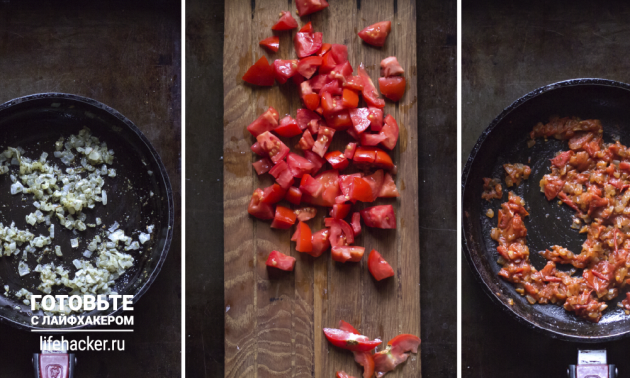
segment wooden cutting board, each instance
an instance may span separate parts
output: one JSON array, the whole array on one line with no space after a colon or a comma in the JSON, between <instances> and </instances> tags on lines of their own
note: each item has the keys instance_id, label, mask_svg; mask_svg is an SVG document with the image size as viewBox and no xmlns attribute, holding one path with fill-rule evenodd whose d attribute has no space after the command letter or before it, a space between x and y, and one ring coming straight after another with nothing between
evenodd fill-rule
<instances>
[{"instance_id":1,"label":"wooden cutting board","mask_svg":"<svg viewBox=\"0 0 630 378\"><path fill-rule=\"evenodd\" d=\"M416 5L412 0L330 0L329 8L301 19L295 15L295 2L291 0L225 0L224 88L224 169L225 377L333 377L338 369L360 378L363 369L354 362L352 353L329 346L322 332L322 327L336 328L340 319L350 322L363 334L386 341L401 333L420 335L420 261L418 227L418 199ZM301 105L297 87L290 82L269 88L257 88L244 84L241 78L248 68L264 54L268 60L296 58L292 40L297 30L276 33L280 38L280 52L269 53L258 45L259 41L274 34L271 29L283 10L290 10L301 26L311 20L315 30L323 32L325 43L340 43L348 46L348 58L355 69L362 61L375 84L380 76L380 60L394 54L406 71L407 89L404 98L397 104L388 101L384 111L394 116L401 128L398 145L391 155L399 170L395 179L401 195L399 199L379 200L379 204L393 203L399 227L395 230L364 229L355 244L365 246L366 253L362 262L341 264L332 262L329 251L316 259L297 252L290 238L293 230L270 229L269 223L254 219L247 214L247 207L254 189L270 185L273 179L267 174L258 177L250 164L257 159L249 148L255 140L245 128L269 106L276 108L282 116L290 113L294 118ZM384 47L377 48L364 44L356 33L365 27L382 20L392 21L392 30ZM367 268L367 255L373 249L377 249L396 271L395 277L379 282L374 281ZM297 258L295 272L282 274L267 271L265 264L268 253L274 249ZM386 377L420 377L420 357L419 353ZM309 222L313 231L323 228L324 211L320 208L318 217ZM336 135L330 150L342 149L349 139ZM294 146L300 137L295 137L287 145ZM353 210L365 206L359 203Z\"/></svg>"}]
</instances>

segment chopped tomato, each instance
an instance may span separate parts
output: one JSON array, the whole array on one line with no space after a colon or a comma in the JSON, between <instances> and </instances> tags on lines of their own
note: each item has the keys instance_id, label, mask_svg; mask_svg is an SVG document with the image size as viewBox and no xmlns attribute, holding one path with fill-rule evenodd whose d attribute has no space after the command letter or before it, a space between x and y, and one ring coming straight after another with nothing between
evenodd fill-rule
<instances>
[{"instance_id":1,"label":"chopped tomato","mask_svg":"<svg viewBox=\"0 0 630 378\"><path fill-rule=\"evenodd\" d=\"M273 107L269 107L264 113L260 115L257 119L247 126L247 130L255 137L267 131L270 131L274 129L278 126L278 122L279 114Z\"/></svg>"},{"instance_id":2,"label":"chopped tomato","mask_svg":"<svg viewBox=\"0 0 630 378\"><path fill-rule=\"evenodd\" d=\"M371 166L382 168L390 170L394 168L394 165L392 161L390 156L384 151L378 148L372 147L357 147L353 158L353 162L358 165Z\"/></svg>"},{"instance_id":3,"label":"chopped tomato","mask_svg":"<svg viewBox=\"0 0 630 378\"><path fill-rule=\"evenodd\" d=\"M330 51L323 55L322 59L322 63L320 68L319 71L320 74L326 74L332 71L335 67L337 63L334 59L331 52Z\"/></svg>"},{"instance_id":4,"label":"chopped tomato","mask_svg":"<svg viewBox=\"0 0 630 378\"><path fill-rule=\"evenodd\" d=\"M322 193L323 187L321 183L308 174L304 174L301 180L300 185L300 189L303 194L307 194L313 197L318 197Z\"/></svg>"},{"instance_id":5,"label":"chopped tomato","mask_svg":"<svg viewBox=\"0 0 630 378\"><path fill-rule=\"evenodd\" d=\"M359 100L358 94L356 91L349 89L345 88L344 90L343 88L342 101L342 105L346 108L355 108L358 106Z\"/></svg>"},{"instance_id":6,"label":"chopped tomato","mask_svg":"<svg viewBox=\"0 0 630 378\"><path fill-rule=\"evenodd\" d=\"M353 125L350 116L349 111L346 109L338 112L331 115L326 116L326 124L331 128L338 130L343 130ZM350 130L347 131L350 133Z\"/></svg>"},{"instance_id":7,"label":"chopped tomato","mask_svg":"<svg viewBox=\"0 0 630 378\"><path fill-rule=\"evenodd\" d=\"M344 371L337 371L336 374L336 378L356 378L352 376L351 376Z\"/></svg>"},{"instance_id":8,"label":"chopped tomato","mask_svg":"<svg viewBox=\"0 0 630 378\"><path fill-rule=\"evenodd\" d=\"M352 227L346 222L343 219L325 218L325 225L330 228L330 242L333 247L346 246L351 245L354 241L354 233Z\"/></svg>"},{"instance_id":9,"label":"chopped tomato","mask_svg":"<svg viewBox=\"0 0 630 378\"><path fill-rule=\"evenodd\" d=\"M276 181L282 188L286 189L293 184L294 180L293 181L293 176L290 169L285 161L281 161L268 171L276 180Z\"/></svg>"},{"instance_id":10,"label":"chopped tomato","mask_svg":"<svg viewBox=\"0 0 630 378\"><path fill-rule=\"evenodd\" d=\"M317 209L316 209L312 207L303 207L298 209L297 208L294 212L296 215L298 220L304 222L314 218L317 214Z\"/></svg>"},{"instance_id":11,"label":"chopped tomato","mask_svg":"<svg viewBox=\"0 0 630 378\"><path fill-rule=\"evenodd\" d=\"M372 202L374 194L372 190L372 186L370 182L364 178L354 177L351 182L350 199L354 201L368 202Z\"/></svg>"},{"instance_id":12,"label":"chopped tomato","mask_svg":"<svg viewBox=\"0 0 630 378\"><path fill-rule=\"evenodd\" d=\"M275 59L273 65L274 77L280 84L284 84L289 78L293 77L297 74L298 62L297 60L285 60Z\"/></svg>"},{"instance_id":13,"label":"chopped tomato","mask_svg":"<svg viewBox=\"0 0 630 378\"><path fill-rule=\"evenodd\" d=\"M389 173L386 173L381 189L377 197L384 198L388 198L399 197L399 193L397 189L396 185L392 177Z\"/></svg>"},{"instance_id":14,"label":"chopped tomato","mask_svg":"<svg viewBox=\"0 0 630 378\"><path fill-rule=\"evenodd\" d=\"M273 130L275 133L283 137L287 137L289 138L301 134L302 131L298 125L297 121L288 115L280 120L279 125L275 128Z\"/></svg>"},{"instance_id":15,"label":"chopped tomato","mask_svg":"<svg viewBox=\"0 0 630 378\"><path fill-rule=\"evenodd\" d=\"M380 98L378 93L371 79L365 70L363 63L361 63L358 68L357 72L363 83L363 87L362 94L366 102L371 106L379 108L383 108L385 105L384 99Z\"/></svg>"},{"instance_id":16,"label":"chopped tomato","mask_svg":"<svg viewBox=\"0 0 630 378\"><path fill-rule=\"evenodd\" d=\"M286 190L281 187L280 185L276 184L272 184L272 185L264 189L263 194L261 201L265 203L274 204L278 202L284 198Z\"/></svg>"},{"instance_id":17,"label":"chopped tomato","mask_svg":"<svg viewBox=\"0 0 630 378\"><path fill-rule=\"evenodd\" d=\"M384 120L385 124L382 129L380 133L384 135L387 138L382 143L383 146L391 150L395 148L399 135L399 128L397 123L395 119L391 115L387 115Z\"/></svg>"},{"instance_id":18,"label":"chopped tomato","mask_svg":"<svg viewBox=\"0 0 630 378\"><path fill-rule=\"evenodd\" d=\"M336 200L337 203L342 203L351 200L354 202L357 200L352 200L350 196L352 190L353 184L353 179L356 177L360 178L364 176L360 173L356 173L349 175L340 175L338 183L340 190L342 193L342 198Z\"/></svg>"},{"instance_id":19,"label":"chopped tomato","mask_svg":"<svg viewBox=\"0 0 630 378\"><path fill-rule=\"evenodd\" d=\"M257 140L263 150L266 152L273 163L276 164L287 156L290 150L279 138L272 134L268 131L267 131L257 136Z\"/></svg>"},{"instance_id":20,"label":"chopped tomato","mask_svg":"<svg viewBox=\"0 0 630 378\"><path fill-rule=\"evenodd\" d=\"M242 78L246 82L254 85L263 86L272 86L274 82L274 71L271 65L269 65L267 58L263 55L256 63L249 68Z\"/></svg>"},{"instance_id":21,"label":"chopped tomato","mask_svg":"<svg viewBox=\"0 0 630 378\"><path fill-rule=\"evenodd\" d=\"M382 21L369 26L364 29L358 33L358 36L367 43L371 45L379 47L383 46L388 35L391 30L391 21Z\"/></svg>"},{"instance_id":22,"label":"chopped tomato","mask_svg":"<svg viewBox=\"0 0 630 378\"><path fill-rule=\"evenodd\" d=\"M296 118L298 125L302 130L306 129L312 120L318 121L322 118L316 113L309 109L305 109L301 108L297 109L297 113Z\"/></svg>"},{"instance_id":23,"label":"chopped tomato","mask_svg":"<svg viewBox=\"0 0 630 378\"><path fill-rule=\"evenodd\" d=\"M267 156L267 153L263 150L258 142L255 142L250 148L254 153L260 156Z\"/></svg>"},{"instance_id":24,"label":"chopped tomato","mask_svg":"<svg viewBox=\"0 0 630 378\"><path fill-rule=\"evenodd\" d=\"M298 32L294 38L294 44L295 48L298 58L303 58L315 54L322 46L322 42L323 36L321 32Z\"/></svg>"},{"instance_id":25,"label":"chopped tomato","mask_svg":"<svg viewBox=\"0 0 630 378\"><path fill-rule=\"evenodd\" d=\"M341 64L347 62L348 60L347 55L348 57L348 51L347 46L339 44L332 44L331 49L332 56L337 63L337 64Z\"/></svg>"},{"instance_id":26,"label":"chopped tomato","mask_svg":"<svg viewBox=\"0 0 630 378\"><path fill-rule=\"evenodd\" d=\"M403 96L405 92L406 86L406 81L404 77L400 76L396 76L392 77L383 77L379 78L379 88L381 93L387 98L395 102L399 101Z\"/></svg>"},{"instance_id":27,"label":"chopped tomato","mask_svg":"<svg viewBox=\"0 0 630 378\"><path fill-rule=\"evenodd\" d=\"M355 236L358 236L361 232L360 214L359 212L355 212L352 216L351 225Z\"/></svg>"},{"instance_id":28,"label":"chopped tomato","mask_svg":"<svg viewBox=\"0 0 630 378\"><path fill-rule=\"evenodd\" d=\"M296 5L299 17L303 17L307 15L321 10L329 6L328 2L325 0L296 0Z\"/></svg>"},{"instance_id":29,"label":"chopped tomato","mask_svg":"<svg viewBox=\"0 0 630 378\"><path fill-rule=\"evenodd\" d=\"M312 252L313 247L312 242L312 235L310 227L304 222L300 221L298 224L296 231L294 235L296 243L296 251L308 253Z\"/></svg>"},{"instance_id":30,"label":"chopped tomato","mask_svg":"<svg viewBox=\"0 0 630 378\"><path fill-rule=\"evenodd\" d=\"M321 48L318 52L317 55L322 57L330 50L332 45L328 43L323 43L323 44Z\"/></svg>"},{"instance_id":31,"label":"chopped tomato","mask_svg":"<svg viewBox=\"0 0 630 378\"><path fill-rule=\"evenodd\" d=\"M316 110L320 103L320 99L318 95L316 93L312 93L303 96L302 99L306 108L309 110Z\"/></svg>"},{"instance_id":32,"label":"chopped tomato","mask_svg":"<svg viewBox=\"0 0 630 378\"><path fill-rule=\"evenodd\" d=\"M259 45L268 49L271 51L276 52L279 50L279 37L277 36L273 36L264 39L259 42Z\"/></svg>"},{"instance_id":33,"label":"chopped tomato","mask_svg":"<svg viewBox=\"0 0 630 378\"><path fill-rule=\"evenodd\" d=\"M295 223L296 219L296 215L291 209L281 206L277 206L276 209L273 221L271 225L272 228L286 229L291 227Z\"/></svg>"},{"instance_id":34,"label":"chopped tomato","mask_svg":"<svg viewBox=\"0 0 630 378\"><path fill-rule=\"evenodd\" d=\"M305 158L311 162L314 166L314 167L310 174L315 175L323 166L326 160L311 151L307 150L304 151Z\"/></svg>"},{"instance_id":35,"label":"chopped tomato","mask_svg":"<svg viewBox=\"0 0 630 378\"><path fill-rule=\"evenodd\" d=\"M299 188L291 186L287 191L285 195L285 200L286 200L292 204L297 205L299 205L301 201L302 194Z\"/></svg>"},{"instance_id":36,"label":"chopped tomato","mask_svg":"<svg viewBox=\"0 0 630 378\"><path fill-rule=\"evenodd\" d=\"M370 175L364 176L364 180L370 185L372 193L371 202L377 199L382 187L384 180L384 175L383 170L380 169Z\"/></svg>"},{"instance_id":37,"label":"chopped tomato","mask_svg":"<svg viewBox=\"0 0 630 378\"><path fill-rule=\"evenodd\" d=\"M368 107L370 114L368 118L370 121L370 127L372 131L377 132L381 131L381 130L383 126L383 110L379 108L375 107Z\"/></svg>"},{"instance_id":38,"label":"chopped tomato","mask_svg":"<svg viewBox=\"0 0 630 378\"><path fill-rule=\"evenodd\" d=\"M387 278L394 276L394 271L392 267L384 260L378 251L372 250L369 255L368 260L368 268L373 277L378 281Z\"/></svg>"},{"instance_id":39,"label":"chopped tomato","mask_svg":"<svg viewBox=\"0 0 630 378\"><path fill-rule=\"evenodd\" d=\"M264 158L252 163L252 164L258 175L264 174L265 173L269 171L269 170L273 165L273 164L268 158Z\"/></svg>"},{"instance_id":40,"label":"chopped tomato","mask_svg":"<svg viewBox=\"0 0 630 378\"><path fill-rule=\"evenodd\" d=\"M353 126L357 133L362 133L370 126L370 122L369 118L370 112L368 108L357 108L355 109L350 109L349 112Z\"/></svg>"},{"instance_id":41,"label":"chopped tomato","mask_svg":"<svg viewBox=\"0 0 630 378\"><path fill-rule=\"evenodd\" d=\"M280 31L285 30L290 30L298 27L297 21L292 17L292 16L290 11L282 11L280 14L280 18L277 23L272 26L272 30L276 30Z\"/></svg>"},{"instance_id":42,"label":"chopped tomato","mask_svg":"<svg viewBox=\"0 0 630 378\"><path fill-rule=\"evenodd\" d=\"M295 147L297 148L305 150L309 150L313 148L314 142L312 135L308 129L306 130L305 130L302 137L299 141L297 146Z\"/></svg>"},{"instance_id":43,"label":"chopped tomato","mask_svg":"<svg viewBox=\"0 0 630 378\"><path fill-rule=\"evenodd\" d=\"M346 62L338 64L337 65L331 72L330 76L342 81L345 81L347 77L351 77L353 71L352 67L348 61L346 61Z\"/></svg>"},{"instance_id":44,"label":"chopped tomato","mask_svg":"<svg viewBox=\"0 0 630 378\"><path fill-rule=\"evenodd\" d=\"M297 73L297 69L296 68L296 73L295 75L291 77L293 82L297 85L299 86L300 84L306 80L301 74Z\"/></svg>"},{"instance_id":45,"label":"chopped tomato","mask_svg":"<svg viewBox=\"0 0 630 378\"><path fill-rule=\"evenodd\" d=\"M307 193L303 193L303 201L315 205L328 207L332 207L335 203L335 199L339 193L339 187L338 180L339 176L337 170L329 170L323 172L314 178L321 183L323 187L323 190L320 196L312 196Z\"/></svg>"},{"instance_id":46,"label":"chopped tomato","mask_svg":"<svg viewBox=\"0 0 630 378\"><path fill-rule=\"evenodd\" d=\"M311 173L315 167L313 163L312 163L307 159L301 156L294 153L289 153L287 157L287 165L288 165L293 177L302 178L304 174Z\"/></svg>"},{"instance_id":47,"label":"chopped tomato","mask_svg":"<svg viewBox=\"0 0 630 378\"><path fill-rule=\"evenodd\" d=\"M312 151L317 154L321 157L323 157L328 149L332 140L335 130L331 128L327 127L321 127L319 130L318 137L313 146Z\"/></svg>"},{"instance_id":48,"label":"chopped tomato","mask_svg":"<svg viewBox=\"0 0 630 378\"><path fill-rule=\"evenodd\" d=\"M293 257L285 255L279 252L274 250L269 255L266 264L269 267L271 267L286 271L293 271L295 265L296 259Z\"/></svg>"},{"instance_id":49,"label":"chopped tomato","mask_svg":"<svg viewBox=\"0 0 630 378\"><path fill-rule=\"evenodd\" d=\"M363 89L363 79L359 76L353 76L351 77L346 79L346 80L343 85L344 87L352 89L358 91L362 91Z\"/></svg>"},{"instance_id":50,"label":"chopped tomato","mask_svg":"<svg viewBox=\"0 0 630 378\"><path fill-rule=\"evenodd\" d=\"M334 96L329 92L322 89L321 94L321 105L325 115L329 115L335 113L344 109L342 102L341 96Z\"/></svg>"},{"instance_id":51,"label":"chopped tomato","mask_svg":"<svg viewBox=\"0 0 630 378\"><path fill-rule=\"evenodd\" d=\"M569 161L571 157L575 154L574 151L569 150L569 151L562 152L552 159L551 158L551 163L556 166L556 167L561 168Z\"/></svg>"},{"instance_id":52,"label":"chopped tomato","mask_svg":"<svg viewBox=\"0 0 630 378\"><path fill-rule=\"evenodd\" d=\"M308 23L303 26L303 27L299 29L299 32L307 32L309 33L313 31L312 22L309 21Z\"/></svg>"},{"instance_id":53,"label":"chopped tomato","mask_svg":"<svg viewBox=\"0 0 630 378\"><path fill-rule=\"evenodd\" d=\"M333 207L330 212L330 216L335 219L344 219L349 213L351 208L351 204L334 204Z\"/></svg>"},{"instance_id":54,"label":"chopped tomato","mask_svg":"<svg viewBox=\"0 0 630 378\"><path fill-rule=\"evenodd\" d=\"M348 261L353 262L360 262L364 254L365 248L358 246L333 246L331 249L331 256L333 261L344 263Z\"/></svg>"},{"instance_id":55,"label":"chopped tomato","mask_svg":"<svg viewBox=\"0 0 630 378\"><path fill-rule=\"evenodd\" d=\"M380 64L381 70L381 76L388 77L400 75L404 74L404 70L401 66L397 60L396 56L391 56L382 60Z\"/></svg>"},{"instance_id":56,"label":"chopped tomato","mask_svg":"<svg viewBox=\"0 0 630 378\"><path fill-rule=\"evenodd\" d=\"M386 349L375 354L374 357L376 376L381 377L386 373L395 369L395 367L407 360L410 352L417 353L421 340L414 335L402 334L389 341Z\"/></svg>"},{"instance_id":57,"label":"chopped tomato","mask_svg":"<svg viewBox=\"0 0 630 378\"><path fill-rule=\"evenodd\" d=\"M353 159L354 155L355 152L357 147L357 143L352 142L348 144L344 150L344 156L348 159Z\"/></svg>"},{"instance_id":58,"label":"chopped tomato","mask_svg":"<svg viewBox=\"0 0 630 378\"><path fill-rule=\"evenodd\" d=\"M248 207L248 213L253 216L263 220L272 219L274 218L274 211L272 205L262 202L261 200L264 194L262 189L258 188L253 192L253 194Z\"/></svg>"},{"instance_id":59,"label":"chopped tomato","mask_svg":"<svg viewBox=\"0 0 630 378\"><path fill-rule=\"evenodd\" d=\"M329 233L329 229L325 228L312 234L312 250L311 255L314 257L318 257L325 251L330 248Z\"/></svg>"},{"instance_id":60,"label":"chopped tomato","mask_svg":"<svg viewBox=\"0 0 630 378\"><path fill-rule=\"evenodd\" d=\"M318 56L309 56L298 61L298 72L303 76L308 79L312 77L315 72L316 72L318 67L322 65L322 58Z\"/></svg>"},{"instance_id":61,"label":"chopped tomato","mask_svg":"<svg viewBox=\"0 0 630 378\"><path fill-rule=\"evenodd\" d=\"M347 158L339 151L334 151L330 152L325 155L325 159L330 163L333 169L342 170L346 168L349 164L349 162Z\"/></svg>"},{"instance_id":62,"label":"chopped tomato","mask_svg":"<svg viewBox=\"0 0 630 378\"><path fill-rule=\"evenodd\" d=\"M341 330L354 334L360 335L359 331L350 324L349 323L344 321L345 320L340 320L338 328Z\"/></svg>"},{"instance_id":63,"label":"chopped tomato","mask_svg":"<svg viewBox=\"0 0 630 378\"><path fill-rule=\"evenodd\" d=\"M361 215L366 226L384 229L396 229L396 219L393 207L392 205L381 205L368 208L361 210Z\"/></svg>"},{"instance_id":64,"label":"chopped tomato","mask_svg":"<svg viewBox=\"0 0 630 378\"><path fill-rule=\"evenodd\" d=\"M366 133L362 133L361 136L360 142L362 146L375 146L387 139L387 137L382 133L374 134Z\"/></svg>"}]
</instances>

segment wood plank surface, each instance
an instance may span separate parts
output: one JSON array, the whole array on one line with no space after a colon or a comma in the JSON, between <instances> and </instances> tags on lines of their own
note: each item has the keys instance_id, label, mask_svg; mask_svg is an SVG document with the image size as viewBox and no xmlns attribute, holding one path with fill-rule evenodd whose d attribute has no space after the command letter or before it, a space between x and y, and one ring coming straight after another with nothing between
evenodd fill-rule
<instances>
[{"instance_id":1,"label":"wood plank surface","mask_svg":"<svg viewBox=\"0 0 630 378\"><path fill-rule=\"evenodd\" d=\"M282 115L290 113L293 117L301 106L297 86L290 83L270 88L254 88L243 83L241 77L250 66L264 54L268 60L296 58L292 40L296 31L273 33L280 36L280 51L269 53L257 45L260 40L272 35L271 26L277 21L280 11L289 10L295 15L295 3L290 0L225 0L224 89L224 162L225 346L225 377L333 377L338 369L360 377L363 369L354 362L352 354L329 345L322 333L323 327L336 327L340 319L350 322L364 334L388 340L400 333L420 334L420 257L418 234L417 68L416 49L416 3L409 0L333 0L327 9L297 20L300 26L311 20L315 30L323 32L324 42L348 45L348 58L355 70L362 61L375 84L380 76L379 61L394 54L406 71L407 91L400 103L387 102L384 112L395 117L401 129L399 143L391 155L399 170L395 179L401 195L398 199L378 200L377 204L393 203L397 216L398 228L394 230L365 229L355 244L365 246L366 252L363 262L340 264L332 261L328 251L317 259L296 252L294 244L289 241L293 229L283 231L269 228L269 223L250 218L246 209L254 188L269 186L273 179L269 175L257 176L250 163L257 159L248 149L254 140L245 128L270 105ZM368 25L384 20L392 20L392 30L384 47L375 48L362 42L356 33ZM396 277L377 283L367 271L367 257L371 249L377 249L394 268ZM266 269L264 263L269 252L274 249L295 257L297 261L294 273L276 275ZM418 353L387 377L420 377L420 358ZM330 150L341 150L350 139L341 132L334 139ZM320 209L317 217L309 223L314 231L323 228L324 211ZM295 137L286 145L293 146L300 137ZM352 211L366 206L357 204Z\"/></svg>"}]
</instances>

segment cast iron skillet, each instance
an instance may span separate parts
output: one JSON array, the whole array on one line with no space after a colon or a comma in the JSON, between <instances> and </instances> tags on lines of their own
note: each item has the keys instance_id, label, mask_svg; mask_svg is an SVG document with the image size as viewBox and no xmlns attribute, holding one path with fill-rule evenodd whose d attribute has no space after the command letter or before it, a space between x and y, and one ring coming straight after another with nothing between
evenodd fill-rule
<instances>
[{"instance_id":1,"label":"cast iron skillet","mask_svg":"<svg viewBox=\"0 0 630 378\"><path fill-rule=\"evenodd\" d=\"M86 223L94 223L95 218L100 217L107 228L117 220L127 235L133 234L136 241L138 231L146 232L146 226L154 225L151 240L145 243L140 251L128 251L135 259L135 265L117 280L114 288L119 294L134 295L134 303L143 295L155 279L161 268L167 255L172 238L174 221L174 206L172 190L166 170L157 153L148 140L132 122L115 110L92 99L69 94L55 93L44 93L18 98L0 105L0 152L9 146L25 148L27 157L37 158L43 150L49 153L48 161L65 167L59 160L53 157L54 143L59 137L73 135L86 126L115 153L113 168L118 172L116 178L107 178L104 188L108 194L108 205L98 204L94 209L85 211L87 218ZM6 225L14 221L19 229L26 229L25 215L35 211L31 195L10 195L11 180L8 175L1 175L0 180L0 221ZM79 249L70 248L70 239L78 237L56 223L54 245L60 245L64 255L61 259L53 253L44 257L40 264L51 262L71 269L71 279L75 270L71 261L81 257L88 243L97 232L93 227L81 232ZM0 288L8 284L12 293L23 287L36 294L42 294L35 289L39 282L39 274L33 272L22 277L18 275L15 260L18 256L0 257ZM31 314L30 307L11 296L7 297L0 295L0 320L21 329L52 328L57 326L32 326L30 320ZM28 227L34 234L48 235L47 226L43 223L36 228ZM86 315L112 315L114 310L92 311ZM35 258L29 254L28 263L32 270L36 264ZM82 328L65 326L60 328Z\"/></svg>"},{"instance_id":2,"label":"cast iron skillet","mask_svg":"<svg viewBox=\"0 0 630 378\"><path fill-rule=\"evenodd\" d=\"M568 149L567 142L550 139L547 143L539 139L531 149L526 144L529 133L537 122L547 122L551 116L575 116L585 119L593 118L601 120L604 127L604 142L610 142L618 138L624 146L630 144L630 85L603 79L577 79L552 84L538 89L517 100L500 114L480 136L467 161L462 178L463 220L463 250L476 278L493 301L523 324L531 328L560 339L584 342L600 342L618 339L630 333L630 316L625 315L616 303L626 295L622 289L617 301L612 301L599 323L595 324L577 317L556 305L531 305L515 291L513 286L496 275L501 268L497 263L496 242L489 237L491 227L496 227L497 217L490 219L485 214L489 207L497 213L501 203L508 200L502 165L506 163L526 163L532 168L531 176L519 186L510 189L523 198L530 215L524 221L528 231L527 239L532 263L537 269L542 269L547 261L536 253L557 244L579 254L585 236L570 228L573 210L566 206L559 206L556 200L548 202L538 186L543 175L549 172L550 159L559 151ZM483 177L501 178L504 191L503 199L490 202L481 199ZM508 297L514 300L513 306L508 305ZM570 268L558 264L559 269L567 270Z\"/></svg>"}]
</instances>

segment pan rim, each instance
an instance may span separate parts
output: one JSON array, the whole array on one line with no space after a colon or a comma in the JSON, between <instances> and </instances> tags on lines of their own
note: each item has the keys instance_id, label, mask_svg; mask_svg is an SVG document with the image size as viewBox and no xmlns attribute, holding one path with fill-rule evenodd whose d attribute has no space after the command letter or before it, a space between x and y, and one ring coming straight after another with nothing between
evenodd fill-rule
<instances>
[{"instance_id":1,"label":"pan rim","mask_svg":"<svg viewBox=\"0 0 630 378\"><path fill-rule=\"evenodd\" d=\"M528 101L545 93L568 87L587 86L598 86L613 87L630 91L630 84L603 78L576 78L552 83L538 88L520 97L508 106L486 127L477 140L470 153L462 173L461 189L462 209L464 209L464 201L470 173L474 160L488 136L506 116ZM617 340L630 335L630 329L625 331L607 335L597 336L581 336L565 333L557 329L549 328L542 324L536 324L520 315L510 306L501 300L482 277L479 267L475 264L467 238L467 230L465 226L465 215L462 211L461 236L462 250L475 279L481 286L486 295L490 297L491 301L500 307L519 323L538 332L556 339L574 342L599 343Z\"/></svg>"},{"instance_id":2,"label":"pan rim","mask_svg":"<svg viewBox=\"0 0 630 378\"><path fill-rule=\"evenodd\" d=\"M100 110L104 111L115 118L133 132L146 147L157 165L166 193L168 209L167 232L163 248L155 267L151 272L149 276L133 297L132 302L134 305L143 296L156 279L161 270L170 249L174 233L175 215L175 210L172 185L171 186L170 178L160 156L149 140L135 124L121 113L109 106L94 99L79 95L59 92L42 92L19 97L12 99L0 104L0 112L17 105L31 101L46 99L59 99L73 101L85 104ZM7 324L19 330L40 330L45 328L20 323L0 315L0 323ZM54 328L61 330L73 330L94 328L93 324L59 328ZM108 314L99 314L97 315L114 316L119 315L122 311L122 306ZM54 332L57 334L63 332Z\"/></svg>"}]
</instances>

